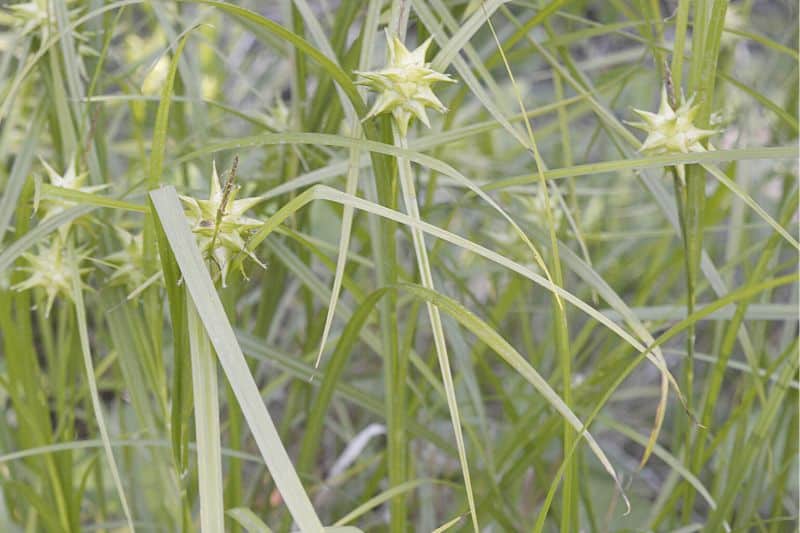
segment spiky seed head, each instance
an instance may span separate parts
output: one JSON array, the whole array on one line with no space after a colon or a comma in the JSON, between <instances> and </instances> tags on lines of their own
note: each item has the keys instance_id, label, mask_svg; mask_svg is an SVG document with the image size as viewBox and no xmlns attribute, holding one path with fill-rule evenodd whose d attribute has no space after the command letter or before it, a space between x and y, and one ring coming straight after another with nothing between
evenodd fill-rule
<instances>
[{"instance_id":1,"label":"spiky seed head","mask_svg":"<svg viewBox=\"0 0 800 533\"><path fill-rule=\"evenodd\" d=\"M642 118L643 122L627 122L632 126L645 131L648 135L640 148L640 152L656 154L702 152L707 150L701 142L714 134L716 130L701 129L695 126L694 122L699 108L693 102L693 97L683 102L677 109L673 109L669 102L666 87L662 87L661 102L657 113L634 109L633 111Z\"/></svg>"},{"instance_id":2,"label":"spiky seed head","mask_svg":"<svg viewBox=\"0 0 800 533\"><path fill-rule=\"evenodd\" d=\"M440 113L446 112L446 108L432 90L432 84L439 82L455 82L451 77L430 68L430 64L425 62L425 56L432 39L428 39L413 51L409 51L399 38L391 35L386 31L389 56L388 63L383 69L372 71L355 71L358 78L357 84L366 86L379 93L365 120L383 113L391 113L402 136L407 135L408 125L412 118L416 118L429 128L430 124L426 111L429 107Z\"/></svg>"},{"instance_id":3,"label":"spiky seed head","mask_svg":"<svg viewBox=\"0 0 800 533\"><path fill-rule=\"evenodd\" d=\"M123 285L131 290L127 299L131 299L148 287L162 279L162 274L160 270L149 277L146 274L144 259L143 233L133 234L122 228L116 227L115 230L121 244L121 248L103 258L104 262L114 267L114 271L108 279L107 284L112 286Z\"/></svg>"},{"instance_id":4,"label":"spiky seed head","mask_svg":"<svg viewBox=\"0 0 800 533\"><path fill-rule=\"evenodd\" d=\"M86 173L77 173L75 159L73 156L63 173L58 172L44 160L40 158L40 161L44 167L51 185L55 187L62 188L67 190L91 194L101 190L107 187L107 185L89 186L85 186L87 175ZM48 198L41 201L41 207L44 212L43 220L47 220L71 207L75 206L76 202L62 198ZM59 227L59 232L63 235L69 231L70 224L65 224Z\"/></svg>"},{"instance_id":5,"label":"spiky seed head","mask_svg":"<svg viewBox=\"0 0 800 533\"><path fill-rule=\"evenodd\" d=\"M0 11L0 24L9 25L17 27L22 35L35 31L40 31L43 38L47 39L51 34L53 29L57 27L56 15L48 4L48 0L31 0L26 2L16 3L6 6L8 11ZM72 9L71 6L76 3L75 0L67 0L63 2L68 9L68 17L75 18L83 8L80 7ZM86 37L73 30L72 35L79 40L86 41Z\"/></svg>"},{"instance_id":6,"label":"spiky seed head","mask_svg":"<svg viewBox=\"0 0 800 533\"><path fill-rule=\"evenodd\" d=\"M45 316L48 317L56 298L60 295L72 299L73 286L76 276L83 287L90 288L79 279L85 274L89 272L91 268L81 268L80 264L87 256L87 249L70 250L66 245L64 237L56 233L49 243L38 245L36 253L24 253L23 257L29 265L18 269L29 274L27 278L11 287L18 292L39 287L46 293L46 301Z\"/></svg>"},{"instance_id":7,"label":"spiky seed head","mask_svg":"<svg viewBox=\"0 0 800 533\"><path fill-rule=\"evenodd\" d=\"M181 195L180 198L186 209L186 215L197 238L198 245L204 255L218 265L224 287L233 258L243 252L263 268L264 266L254 254L247 250L245 236L263 224L259 220L248 217L243 214L263 200L259 197L235 199L237 190L234 186L228 191L222 186L214 163L212 167L212 175L209 200L199 200L189 196Z\"/></svg>"}]
</instances>

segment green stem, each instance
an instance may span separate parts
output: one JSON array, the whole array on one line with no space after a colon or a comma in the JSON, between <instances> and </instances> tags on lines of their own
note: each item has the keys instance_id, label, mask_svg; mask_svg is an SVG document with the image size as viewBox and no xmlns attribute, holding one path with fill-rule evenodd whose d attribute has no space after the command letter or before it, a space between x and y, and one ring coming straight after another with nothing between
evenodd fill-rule
<instances>
[{"instance_id":1,"label":"green stem","mask_svg":"<svg viewBox=\"0 0 800 533\"><path fill-rule=\"evenodd\" d=\"M691 316L695 311L697 278L702 250L702 237L703 227L702 216L705 199L705 173L702 168L692 165L686 171L686 185L682 182L675 167L671 167L673 174L677 208L684 247L684 259L687 296L686 295L687 316ZM694 398L696 325L692 322L687 329L686 350L688 355L683 361L683 391L686 409L691 413L694 407ZM677 449L682 449L688 454L688 448L682 444L691 433L691 429L684 426L686 418L676 418L675 444ZM683 510L682 523L686 523L691 518L694 496L694 489L687 484Z\"/></svg>"},{"instance_id":2,"label":"green stem","mask_svg":"<svg viewBox=\"0 0 800 533\"><path fill-rule=\"evenodd\" d=\"M435 346L448 404L462 470L470 514L474 531L479 532L479 528L470 474L461 425L461 421L455 394L455 388L446 345L439 309L431 303L427 303L427 308L433 334ZM404 201L408 215L415 221L421 221L410 162L407 158L398 158L398 172ZM411 227L411 233L422 285L427 289L435 290L426 247L422 230L417 227ZM402 149L408 149L407 138L399 132L399 128L395 124L394 131L397 144Z\"/></svg>"},{"instance_id":3,"label":"green stem","mask_svg":"<svg viewBox=\"0 0 800 533\"><path fill-rule=\"evenodd\" d=\"M79 272L75 266L72 295L75 305L76 316L87 381L92 405L106 456L127 524L131 532L135 531L131 515L116 462L111 447L95 377L95 373L92 359L88 333L88 327ZM71 249L69 253L75 253Z\"/></svg>"},{"instance_id":4,"label":"green stem","mask_svg":"<svg viewBox=\"0 0 800 533\"><path fill-rule=\"evenodd\" d=\"M689 234L687 215L687 188L680 177L676 167L670 167L673 174L673 179L678 217L684 250L684 260L685 278L687 293L687 313L692 314L694 305L693 295L693 279L691 275L690 257ZM691 408L692 398L694 332L694 324L687 331L687 357L684 361L683 383L684 395L687 407ZM681 440L682 434L679 428L684 419L676 419L675 439L677 445Z\"/></svg>"},{"instance_id":5,"label":"green stem","mask_svg":"<svg viewBox=\"0 0 800 533\"><path fill-rule=\"evenodd\" d=\"M197 445L199 498L200 498L200 531L205 532L224 531L224 516L222 492L222 475L219 412L218 389L216 359L207 334L191 298L187 297L187 321L192 370L192 379L195 413L195 429Z\"/></svg>"},{"instance_id":6,"label":"green stem","mask_svg":"<svg viewBox=\"0 0 800 533\"><path fill-rule=\"evenodd\" d=\"M398 346L397 295L393 292L380 302L380 329L384 362L384 393L386 397L387 449L387 469L390 487L398 486L406 481L408 474L408 445L406 437L406 396L405 385L408 363L406 354L401 354ZM394 221L382 219L370 228L376 272L379 286L390 286L398 281L397 251L395 241L397 225ZM375 173L378 200L382 205L396 210L397 204L396 178L387 163L381 166L375 164L386 163L380 159L372 161L374 165L382 170ZM395 533L403 533L407 532L406 501L405 496L399 495L390 501L390 532ZM387 136L384 140L390 142L390 132L386 128Z\"/></svg>"}]
</instances>

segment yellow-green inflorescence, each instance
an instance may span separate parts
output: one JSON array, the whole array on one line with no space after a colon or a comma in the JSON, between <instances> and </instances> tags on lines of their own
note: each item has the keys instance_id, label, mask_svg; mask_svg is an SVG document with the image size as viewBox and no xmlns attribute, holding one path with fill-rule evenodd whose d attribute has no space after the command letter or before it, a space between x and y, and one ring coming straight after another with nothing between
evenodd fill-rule
<instances>
[{"instance_id":1,"label":"yellow-green inflorescence","mask_svg":"<svg viewBox=\"0 0 800 533\"><path fill-rule=\"evenodd\" d=\"M694 123L699 107L693 103L694 97L684 100L675 110L670 103L666 88L662 86L661 102L657 113L634 109L633 111L643 118L643 122L628 122L628 124L644 131L648 134L638 151L645 153L657 155L675 153L705 152L707 149L702 142L718 131L716 130L698 128ZM677 165L676 168L681 181L684 181L684 165Z\"/></svg>"},{"instance_id":2,"label":"yellow-green inflorescence","mask_svg":"<svg viewBox=\"0 0 800 533\"><path fill-rule=\"evenodd\" d=\"M81 279L92 268L81 268L79 264L87 258L85 247L76 249L71 246L70 235L72 224L68 222L60 225L50 238L37 244L36 253L27 252L21 255L28 265L17 269L28 274L27 278L11 287L19 292L38 287L44 290L46 295L45 315L48 317L57 296L62 296L71 300L74 280L77 279L81 287L89 288ZM47 172L51 186L77 192L93 193L105 186L86 186L86 173L78 173L73 159L61 175L42 159L41 162ZM44 213L42 221L47 220L77 203L63 198L48 198L41 202Z\"/></svg>"},{"instance_id":3,"label":"yellow-green inflorescence","mask_svg":"<svg viewBox=\"0 0 800 533\"><path fill-rule=\"evenodd\" d=\"M186 208L186 215L197 238L198 245L202 253L216 264L220 271L222 283L224 285L232 263L239 254L246 254L263 268L265 267L251 251L247 250L246 241L248 234L262 225L261 221L246 216L243 214L264 199L257 197L235 199L236 189L229 181L223 189L214 164L212 175L210 194L208 200L198 200L189 196L181 195L180 197Z\"/></svg>"},{"instance_id":4,"label":"yellow-green inflorescence","mask_svg":"<svg viewBox=\"0 0 800 533\"><path fill-rule=\"evenodd\" d=\"M130 300L154 283L162 280L162 274L160 270L148 277L145 275L143 233L133 234L121 228L115 228L118 238L123 247L105 257L104 261L113 266L115 270L106 282L109 286L124 285L131 291L126 298Z\"/></svg>"},{"instance_id":5,"label":"yellow-green inflorescence","mask_svg":"<svg viewBox=\"0 0 800 533\"><path fill-rule=\"evenodd\" d=\"M90 194L106 188L108 185L86 186L87 172L77 173L74 157L68 165L62 175L55 170L45 161L40 159L40 161L45 168L51 185L66 190ZM74 201L62 198L50 198L42 201L41 205L44 212L43 221L48 219L78 204ZM65 224L58 229L62 235L66 233L71 225Z\"/></svg>"},{"instance_id":6,"label":"yellow-green inflorescence","mask_svg":"<svg viewBox=\"0 0 800 533\"><path fill-rule=\"evenodd\" d=\"M629 122L628 124L649 133L647 137L640 148L641 152L656 154L702 152L707 151L701 142L718 131L698 128L693 124L699 108L693 104L693 97L685 101L675 110L670 104L665 86L662 90L661 101L658 112L654 113L637 109L632 110L642 118L644 122Z\"/></svg>"},{"instance_id":7,"label":"yellow-green inflorescence","mask_svg":"<svg viewBox=\"0 0 800 533\"><path fill-rule=\"evenodd\" d=\"M384 113L391 113L401 135L406 136L410 120L415 117L428 127L431 127L426 112L427 106L439 112L445 112L446 108L434 93L431 87L435 82L455 82L452 78L431 68L429 63L425 63L425 55L431 42L430 38L414 50L410 52L398 37L390 35L387 30L387 35L389 57L388 64L382 69L374 71L356 71L358 78L358 84L366 86L380 94L364 120Z\"/></svg>"},{"instance_id":8,"label":"yellow-green inflorescence","mask_svg":"<svg viewBox=\"0 0 800 533\"><path fill-rule=\"evenodd\" d=\"M0 11L0 24L7 24L17 26L23 35L35 30L40 29L45 39L50 35L50 27L57 27L56 17L52 7L48 5L48 0L32 0L27 2L13 3L7 6L8 12ZM81 8L67 10L68 15L76 16ZM67 0L63 2L67 8L76 3L74 0ZM73 32L73 36L83 38L78 34Z\"/></svg>"},{"instance_id":9,"label":"yellow-green inflorescence","mask_svg":"<svg viewBox=\"0 0 800 533\"><path fill-rule=\"evenodd\" d=\"M12 286L14 290L23 291L37 287L41 288L45 291L47 298L46 302L45 315L48 316L55 300L59 293L70 300L72 294L74 279L79 279L92 269L88 268L81 268L80 264L86 257L86 250L73 250L67 248L66 237L56 234L47 245L39 243L37 253L24 253L23 256L29 266L18 268L29 274L26 279ZM81 287L89 289L87 285L79 281Z\"/></svg>"}]
</instances>

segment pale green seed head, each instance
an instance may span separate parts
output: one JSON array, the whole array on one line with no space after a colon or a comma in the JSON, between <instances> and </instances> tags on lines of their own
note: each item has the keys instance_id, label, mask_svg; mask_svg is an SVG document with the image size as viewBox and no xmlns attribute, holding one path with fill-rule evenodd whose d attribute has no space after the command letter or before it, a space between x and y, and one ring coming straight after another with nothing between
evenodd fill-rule
<instances>
[{"instance_id":1,"label":"pale green seed head","mask_svg":"<svg viewBox=\"0 0 800 533\"><path fill-rule=\"evenodd\" d=\"M15 29L15 33L19 35L37 34L44 41L48 40L59 32L59 26L53 6L48 4L49 0L34 0L11 4L6 0L0 6L0 26L9 26ZM88 36L72 28L69 33L76 42L76 50L79 54L77 66L82 76L86 76L86 72L82 61L80 60L81 56L99 56L98 52L91 47ZM73 7L78 3L74 0L58 0L66 9L67 18L71 21L77 19L86 9L82 6Z\"/></svg>"},{"instance_id":2,"label":"pale green seed head","mask_svg":"<svg viewBox=\"0 0 800 533\"><path fill-rule=\"evenodd\" d=\"M144 259L143 233L133 234L124 229L117 227L116 232L122 247L102 260L115 268L106 283L110 286L123 286L129 290L128 299L131 299L145 289L163 278L160 270L147 277Z\"/></svg>"},{"instance_id":3,"label":"pale green seed head","mask_svg":"<svg viewBox=\"0 0 800 533\"><path fill-rule=\"evenodd\" d=\"M81 268L80 264L86 257L86 249L69 251L64 239L60 234L55 234L48 244L39 244L36 253L24 253L23 257L29 265L18 269L28 273L28 278L10 287L18 292L36 288L44 289L47 298L46 302L45 317L49 315L56 297L63 296L70 300L76 276L82 287L89 288L79 279L85 274L89 272L91 268Z\"/></svg>"},{"instance_id":4,"label":"pale green seed head","mask_svg":"<svg viewBox=\"0 0 800 533\"><path fill-rule=\"evenodd\" d=\"M264 266L253 253L246 249L246 237L254 230L262 225L261 221L248 217L244 213L263 200L258 197L236 199L236 186L227 191L222 186L214 163L212 173L210 194L208 200L199 200L189 196L181 195L180 197L186 209L185 213L193 231L197 236L197 243L202 253L219 267L222 281L224 287L232 262L237 255L244 253L264 268Z\"/></svg>"},{"instance_id":5,"label":"pale green seed head","mask_svg":"<svg viewBox=\"0 0 800 533\"><path fill-rule=\"evenodd\" d=\"M39 159L46 171L49 181L52 186L68 190L90 194L97 192L107 187L107 185L89 186L85 185L87 173L77 173L75 160L73 156L63 173L59 173L43 159ZM42 221L47 220L71 207L78 204L74 201L62 198L48 198L41 201L39 207L43 210L44 214ZM64 236L69 230L72 224L65 224L59 227L59 232Z\"/></svg>"},{"instance_id":6,"label":"pale green seed head","mask_svg":"<svg viewBox=\"0 0 800 533\"><path fill-rule=\"evenodd\" d=\"M380 70L363 72L357 70L358 84L366 86L379 93L377 98L365 119L384 113L391 113L402 136L407 135L408 125L412 118L418 118L425 126L430 127L430 123L425 109L429 107L438 112L445 112L446 108L432 90L432 84L439 82L455 82L450 76L434 71L424 59L431 42L430 38L410 52L396 36L391 36L387 31L389 57L387 66Z\"/></svg>"},{"instance_id":7,"label":"pale green seed head","mask_svg":"<svg viewBox=\"0 0 800 533\"><path fill-rule=\"evenodd\" d=\"M693 102L693 98L683 102L677 109L673 109L669 103L666 88L662 88L661 102L657 113L648 112L636 109L632 110L642 118L644 122L631 122L627 124L645 131L648 135L639 150L645 153L657 154L702 152L707 150L701 142L718 131L698 128L694 124L698 108Z\"/></svg>"}]
</instances>

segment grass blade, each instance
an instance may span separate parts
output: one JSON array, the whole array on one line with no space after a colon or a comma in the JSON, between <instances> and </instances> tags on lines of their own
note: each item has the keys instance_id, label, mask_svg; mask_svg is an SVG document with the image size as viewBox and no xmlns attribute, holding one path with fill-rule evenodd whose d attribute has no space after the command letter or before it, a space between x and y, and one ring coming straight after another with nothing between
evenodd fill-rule
<instances>
[{"instance_id":1,"label":"grass blade","mask_svg":"<svg viewBox=\"0 0 800 533\"><path fill-rule=\"evenodd\" d=\"M158 218L179 266L188 291L200 317L259 449L291 514L302 531L313 533L322 532L322 525L300 481L260 395L258 388L248 367L205 265L183 214L183 210L174 188L166 187L150 193Z\"/></svg>"},{"instance_id":2,"label":"grass blade","mask_svg":"<svg viewBox=\"0 0 800 533\"><path fill-rule=\"evenodd\" d=\"M189 339L190 347L197 447L198 481L200 504L200 531L211 533L224 530L224 503L221 456L221 441L216 359L208 337L194 303L187 305Z\"/></svg>"},{"instance_id":3,"label":"grass blade","mask_svg":"<svg viewBox=\"0 0 800 533\"><path fill-rule=\"evenodd\" d=\"M72 298L74 300L80 341L87 381L95 417L105 453L126 521L131 532L135 531L130 511L117 464L115 460L102 410L102 406L95 377L95 372L92 359L86 315L86 310L83 298L83 288L77 271L73 279Z\"/></svg>"},{"instance_id":4,"label":"grass blade","mask_svg":"<svg viewBox=\"0 0 800 533\"><path fill-rule=\"evenodd\" d=\"M240 525L249 533L272 533L272 530L249 508L239 508L229 509L226 514L236 521Z\"/></svg>"}]
</instances>

